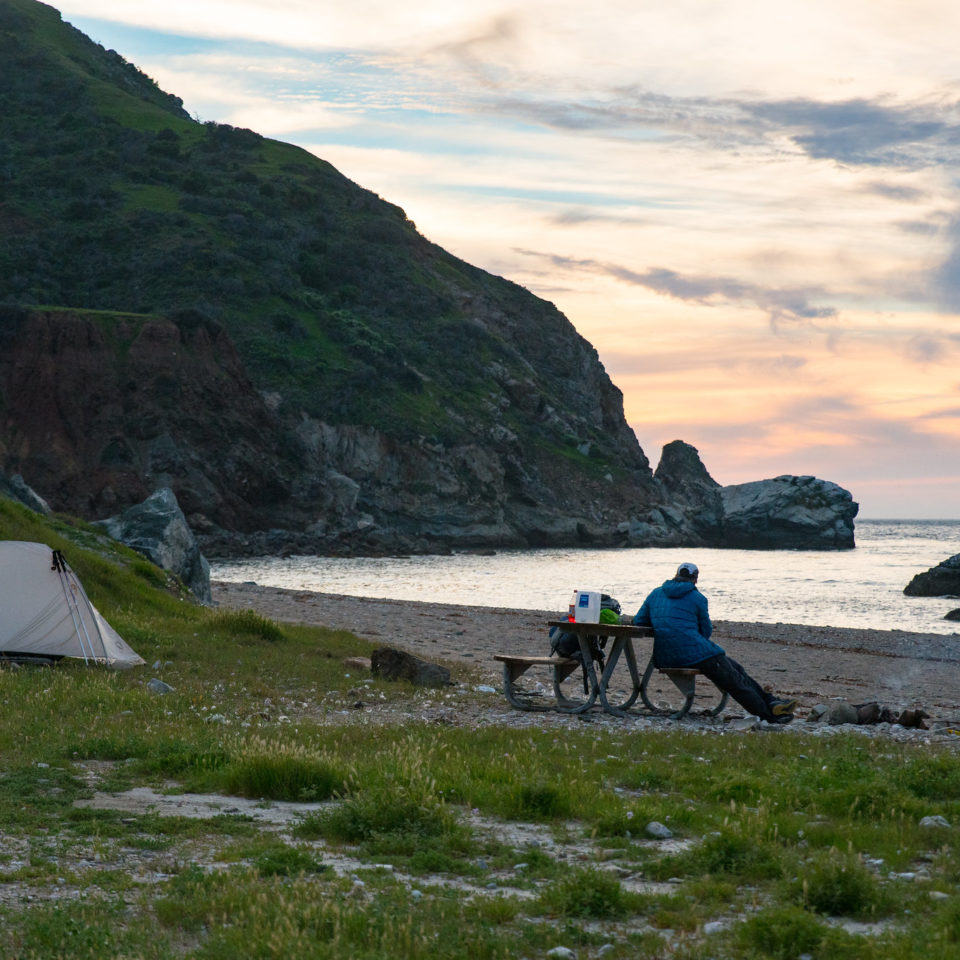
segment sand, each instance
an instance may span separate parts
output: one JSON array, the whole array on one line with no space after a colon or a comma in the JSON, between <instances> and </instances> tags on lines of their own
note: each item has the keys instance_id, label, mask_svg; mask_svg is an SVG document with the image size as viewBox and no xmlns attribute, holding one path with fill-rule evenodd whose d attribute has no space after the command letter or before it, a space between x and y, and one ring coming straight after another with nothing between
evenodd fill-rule
<instances>
[{"instance_id":1,"label":"sand","mask_svg":"<svg viewBox=\"0 0 960 960\"><path fill-rule=\"evenodd\" d=\"M960 636L795 625L716 621L714 639L762 683L781 695L799 698L802 709L841 698L855 704L875 701L894 710L922 707L931 717L960 718ZM493 659L494 653L548 654L547 621L556 617L559 611L520 610L353 597L268 587L245 583L213 582L213 602L225 607L255 610L273 619L347 630L380 646L392 646L455 669L469 663L471 676L499 687L502 669ZM644 665L649 655L649 646L638 641L638 658Z\"/></svg>"}]
</instances>

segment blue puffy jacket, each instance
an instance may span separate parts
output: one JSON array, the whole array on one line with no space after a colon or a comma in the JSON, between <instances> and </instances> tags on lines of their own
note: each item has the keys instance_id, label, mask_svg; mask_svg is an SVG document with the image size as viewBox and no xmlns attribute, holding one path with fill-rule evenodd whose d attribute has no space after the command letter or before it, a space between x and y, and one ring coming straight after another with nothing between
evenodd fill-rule
<instances>
[{"instance_id":1,"label":"blue puffy jacket","mask_svg":"<svg viewBox=\"0 0 960 960\"><path fill-rule=\"evenodd\" d=\"M707 600L691 581L669 580L650 593L634 618L634 624L654 627L654 661L657 667L686 667L726 651L711 640L712 626L709 616Z\"/></svg>"}]
</instances>

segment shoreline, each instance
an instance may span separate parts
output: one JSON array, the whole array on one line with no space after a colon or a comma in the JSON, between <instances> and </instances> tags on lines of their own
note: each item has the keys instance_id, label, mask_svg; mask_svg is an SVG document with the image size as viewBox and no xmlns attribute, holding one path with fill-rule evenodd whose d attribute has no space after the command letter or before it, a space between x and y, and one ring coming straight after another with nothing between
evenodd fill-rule
<instances>
[{"instance_id":1,"label":"shoreline","mask_svg":"<svg viewBox=\"0 0 960 960\"><path fill-rule=\"evenodd\" d=\"M722 621L714 621L714 639L762 683L771 685L778 693L799 698L803 709L836 698L854 703L877 702L895 709L922 708L932 716L960 716L960 670L945 668L945 664L960 664L960 637L904 631ZM215 580L211 584L214 603L227 608L252 609L272 619L349 631L379 646L394 646L427 660L466 665L499 689L502 671L493 654L545 655L550 651L546 621L557 616L556 611L522 610L407 600L366 598ZM649 655L648 648L638 648L638 659L645 663Z\"/></svg>"}]
</instances>

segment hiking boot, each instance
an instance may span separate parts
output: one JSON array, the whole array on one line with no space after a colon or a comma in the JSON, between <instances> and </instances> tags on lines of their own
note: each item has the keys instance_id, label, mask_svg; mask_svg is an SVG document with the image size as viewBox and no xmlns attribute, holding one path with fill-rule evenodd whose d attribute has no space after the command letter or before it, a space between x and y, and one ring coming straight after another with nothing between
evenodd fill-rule
<instances>
[{"instance_id":1,"label":"hiking boot","mask_svg":"<svg viewBox=\"0 0 960 960\"><path fill-rule=\"evenodd\" d=\"M785 713L783 714L774 716L767 722L774 724L787 724L793 721L795 718L794 714L790 713Z\"/></svg>"},{"instance_id":2,"label":"hiking boot","mask_svg":"<svg viewBox=\"0 0 960 960\"><path fill-rule=\"evenodd\" d=\"M772 713L775 717L792 716L798 704L797 699L773 699L770 704L770 708Z\"/></svg>"}]
</instances>

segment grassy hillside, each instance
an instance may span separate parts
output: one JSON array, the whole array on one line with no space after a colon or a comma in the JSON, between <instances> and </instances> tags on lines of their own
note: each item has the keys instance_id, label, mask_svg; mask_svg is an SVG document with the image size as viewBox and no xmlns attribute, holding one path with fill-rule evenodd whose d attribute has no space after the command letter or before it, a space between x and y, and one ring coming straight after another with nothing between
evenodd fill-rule
<instances>
[{"instance_id":1,"label":"grassy hillside","mask_svg":"<svg viewBox=\"0 0 960 960\"><path fill-rule=\"evenodd\" d=\"M421 434L450 442L475 435L477 422L500 418L527 442L553 441L568 449L592 439L602 459L617 448L604 434L615 420L618 392L599 371L603 389L583 378L584 363L597 364L595 353L555 308L519 287L459 261L421 237L402 210L352 183L327 163L293 146L223 124L194 122L168 94L114 52L104 50L59 20L55 10L31 0L5 0L0 6L0 172L0 302L203 318L225 324L257 386L277 392L291 411L302 409L327 421L374 425L400 438ZM574 413L578 435L553 436L535 415L545 402ZM502 403L490 368L499 368L498 380L533 383L536 403Z\"/></svg>"}]
</instances>

